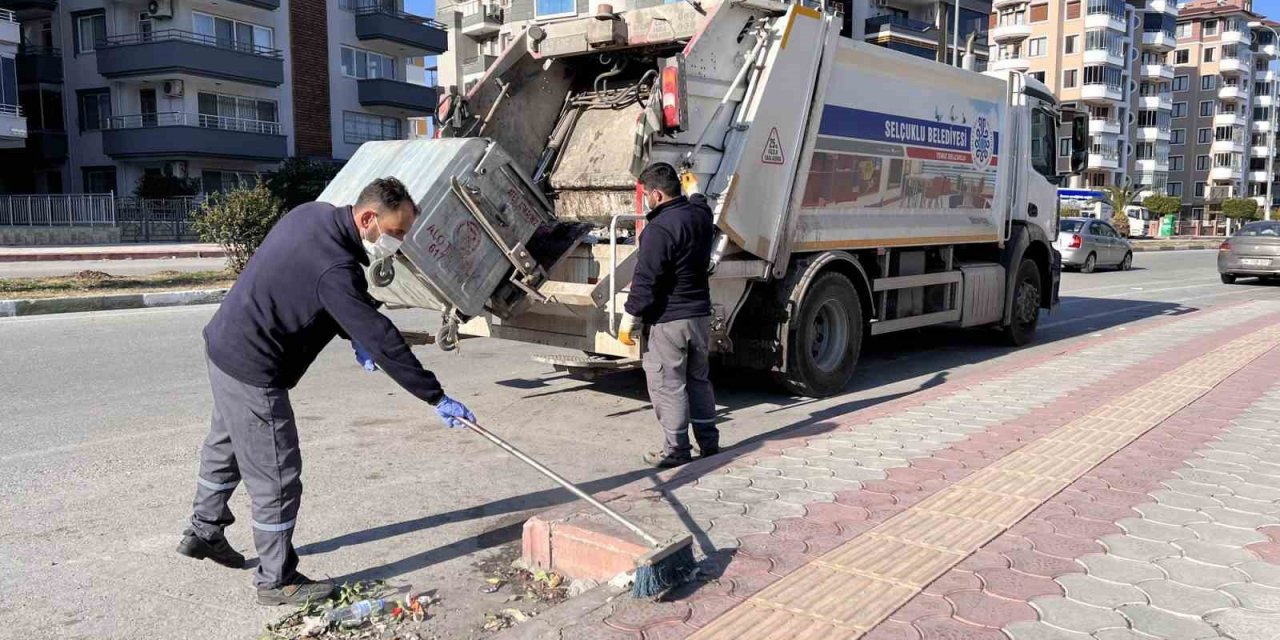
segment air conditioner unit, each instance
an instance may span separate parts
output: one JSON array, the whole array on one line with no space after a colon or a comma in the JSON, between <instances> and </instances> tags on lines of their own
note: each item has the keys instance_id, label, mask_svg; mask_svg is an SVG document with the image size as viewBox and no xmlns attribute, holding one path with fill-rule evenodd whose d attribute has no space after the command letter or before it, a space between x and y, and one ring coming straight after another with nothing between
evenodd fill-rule
<instances>
[{"instance_id":1,"label":"air conditioner unit","mask_svg":"<svg viewBox=\"0 0 1280 640\"><path fill-rule=\"evenodd\" d=\"M188 163L184 160L179 160L175 161L167 161L164 165L164 174L172 177L181 178L187 177L188 169Z\"/></svg>"},{"instance_id":2,"label":"air conditioner unit","mask_svg":"<svg viewBox=\"0 0 1280 640\"><path fill-rule=\"evenodd\" d=\"M147 11L148 15L152 18L172 18L173 14L173 0L150 0Z\"/></svg>"},{"instance_id":3,"label":"air conditioner unit","mask_svg":"<svg viewBox=\"0 0 1280 640\"><path fill-rule=\"evenodd\" d=\"M182 80L167 80L163 82L163 93L168 97L182 97L184 94L184 84Z\"/></svg>"}]
</instances>

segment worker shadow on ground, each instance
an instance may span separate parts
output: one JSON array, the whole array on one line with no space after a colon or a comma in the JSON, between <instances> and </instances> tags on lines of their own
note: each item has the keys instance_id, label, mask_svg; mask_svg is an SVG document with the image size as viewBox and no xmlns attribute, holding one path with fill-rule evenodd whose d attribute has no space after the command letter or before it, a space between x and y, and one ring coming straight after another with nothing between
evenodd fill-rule
<instances>
[{"instance_id":1,"label":"worker shadow on ground","mask_svg":"<svg viewBox=\"0 0 1280 640\"><path fill-rule=\"evenodd\" d=\"M377 566L333 578L334 583L392 578L520 539L524 521L535 512L570 502L577 498L563 489L547 489L452 511L350 533L299 547L297 553L302 556L324 553L355 545L376 541L447 524L487 517L502 516L497 527L474 536ZM941 371L913 390L836 404L816 411L804 419L732 444L721 454L672 471L660 473L650 469L640 469L579 484L585 491L594 494L617 489L641 480L665 492L677 488L759 450L770 441L781 439L809 438L833 431L839 426L833 419L879 404L896 400L945 383L948 374ZM724 555L682 507L668 495L668 501L691 533L703 553L709 557Z\"/></svg>"}]
</instances>

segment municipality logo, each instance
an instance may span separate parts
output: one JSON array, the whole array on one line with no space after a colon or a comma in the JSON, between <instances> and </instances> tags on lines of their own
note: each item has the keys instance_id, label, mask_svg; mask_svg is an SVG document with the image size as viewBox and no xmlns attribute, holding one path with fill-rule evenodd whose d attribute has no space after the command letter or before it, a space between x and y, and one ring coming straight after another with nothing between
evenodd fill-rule
<instances>
[{"instance_id":1,"label":"municipality logo","mask_svg":"<svg viewBox=\"0 0 1280 640\"><path fill-rule=\"evenodd\" d=\"M984 169L989 166L993 153L994 142L989 120L987 116L979 116L974 125L971 137L971 150L974 164L977 168Z\"/></svg>"}]
</instances>

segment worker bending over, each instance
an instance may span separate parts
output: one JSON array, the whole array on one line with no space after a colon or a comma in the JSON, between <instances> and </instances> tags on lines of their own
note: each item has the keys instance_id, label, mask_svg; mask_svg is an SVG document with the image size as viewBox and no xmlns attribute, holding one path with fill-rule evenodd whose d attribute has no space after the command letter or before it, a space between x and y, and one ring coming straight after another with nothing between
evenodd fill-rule
<instances>
[{"instance_id":1,"label":"worker bending over","mask_svg":"<svg viewBox=\"0 0 1280 640\"><path fill-rule=\"evenodd\" d=\"M679 175L671 165L657 162L644 170L639 179L643 192L647 223L640 237L636 263L619 338L631 346L638 325L642 327L642 360L652 405L666 435L663 450L645 455L644 462L663 469L691 462L690 423L701 457L713 455L719 451L719 432L715 424L715 399L709 376L709 351L711 312L709 269L714 234L713 215L703 195L682 196Z\"/></svg>"},{"instance_id":2,"label":"worker bending over","mask_svg":"<svg viewBox=\"0 0 1280 640\"><path fill-rule=\"evenodd\" d=\"M222 531L235 521L227 505L233 490L243 480L250 495L253 537L259 560L254 579L259 604L300 604L332 596L333 585L314 582L297 571L298 558L291 542L302 496L300 442L288 394L317 356L336 335L353 341L359 363L372 370L374 362L409 393L431 404L448 427L463 426L455 418L475 419L466 407L445 395L435 376L420 364L393 323L377 310L377 304L369 295L363 266L393 256L416 218L417 208L403 184L394 178L376 179L363 190L354 206L342 207L316 202L299 206L281 218L262 243L204 331L213 405L211 428L201 450L193 514L177 552L196 559L208 558L227 567L242 568L246 559L229 545Z\"/></svg>"}]
</instances>

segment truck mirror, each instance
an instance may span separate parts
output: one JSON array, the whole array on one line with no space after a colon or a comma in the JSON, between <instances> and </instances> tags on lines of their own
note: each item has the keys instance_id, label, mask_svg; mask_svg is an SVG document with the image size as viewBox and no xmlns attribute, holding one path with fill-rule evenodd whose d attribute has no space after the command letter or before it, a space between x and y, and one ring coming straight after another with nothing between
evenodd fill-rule
<instances>
[{"instance_id":1,"label":"truck mirror","mask_svg":"<svg viewBox=\"0 0 1280 640\"><path fill-rule=\"evenodd\" d=\"M1081 173L1087 168L1089 151L1089 123L1088 114L1083 112L1074 112L1072 118L1071 145L1071 175L1077 175Z\"/></svg>"}]
</instances>

